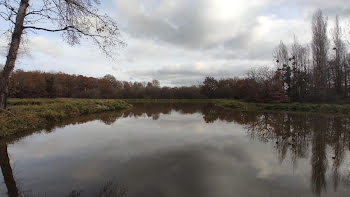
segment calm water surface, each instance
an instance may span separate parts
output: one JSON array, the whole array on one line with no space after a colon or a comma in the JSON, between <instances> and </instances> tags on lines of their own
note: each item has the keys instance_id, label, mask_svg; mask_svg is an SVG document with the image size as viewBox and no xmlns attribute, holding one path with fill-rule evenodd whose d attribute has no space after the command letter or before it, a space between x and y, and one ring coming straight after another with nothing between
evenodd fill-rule
<instances>
[{"instance_id":1,"label":"calm water surface","mask_svg":"<svg viewBox=\"0 0 350 197\"><path fill-rule=\"evenodd\" d=\"M82 196L97 196L107 185L117 189L122 197L127 189L127 197L221 197L244 196L248 197L267 196L275 197L320 196L350 196L350 119L343 117L307 114L267 113L228 111L206 104L141 104L122 114L110 113L85 117L62 124L58 127L52 126L46 130L11 139L0 141L0 161L2 173L0 179L0 196L21 194L27 196L66 196L73 191L80 191Z\"/></svg>"}]
</instances>

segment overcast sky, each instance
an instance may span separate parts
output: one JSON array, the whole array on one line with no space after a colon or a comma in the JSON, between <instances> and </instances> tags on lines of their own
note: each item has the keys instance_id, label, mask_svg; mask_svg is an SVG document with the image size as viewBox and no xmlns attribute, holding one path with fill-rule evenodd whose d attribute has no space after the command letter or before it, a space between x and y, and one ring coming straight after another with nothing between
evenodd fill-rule
<instances>
[{"instance_id":1,"label":"overcast sky","mask_svg":"<svg viewBox=\"0 0 350 197\"><path fill-rule=\"evenodd\" d=\"M251 67L273 65L272 58L273 48L281 41L290 42L295 34L301 43L308 43L311 38L310 27L312 13L318 8L322 9L329 18L330 31L336 14L340 15L345 37L349 38L350 22L350 0L215 0L101 0L101 10L115 17L119 24L123 38L127 43L127 47L120 49L117 61L110 61L104 57L97 48L87 41L76 47L71 47L63 42L59 34L40 33L28 35L27 48L29 53L21 56L16 65L16 69L61 72L97 77L101 77L107 74L113 74L118 80L145 81L156 79L160 80L161 85L186 85L197 84L206 76L213 76L219 78L241 76ZM0 64L4 64L6 52L3 47L5 37L0 38Z\"/></svg>"}]
</instances>

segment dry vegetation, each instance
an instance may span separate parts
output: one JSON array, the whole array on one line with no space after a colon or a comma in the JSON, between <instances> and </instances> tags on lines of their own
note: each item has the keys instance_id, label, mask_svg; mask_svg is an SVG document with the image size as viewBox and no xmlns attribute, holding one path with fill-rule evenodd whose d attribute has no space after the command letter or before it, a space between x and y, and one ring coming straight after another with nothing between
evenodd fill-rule
<instances>
[{"instance_id":1,"label":"dry vegetation","mask_svg":"<svg viewBox=\"0 0 350 197\"><path fill-rule=\"evenodd\" d=\"M10 99L8 109L0 112L0 137L8 136L17 133L32 130L43 129L49 124L55 124L78 116L103 112L113 111L117 111L130 108L132 105L120 100L109 100L87 99Z\"/></svg>"}]
</instances>

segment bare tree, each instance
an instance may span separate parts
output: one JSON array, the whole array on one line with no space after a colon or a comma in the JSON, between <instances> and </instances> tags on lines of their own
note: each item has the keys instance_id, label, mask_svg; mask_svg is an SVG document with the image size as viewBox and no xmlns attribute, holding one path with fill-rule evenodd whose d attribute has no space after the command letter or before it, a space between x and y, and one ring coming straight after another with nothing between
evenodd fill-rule
<instances>
[{"instance_id":1,"label":"bare tree","mask_svg":"<svg viewBox=\"0 0 350 197\"><path fill-rule=\"evenodd\" d=\"M344 97L347 98L348 98L349 94L348 87L348 81L349 75L348 73L350 69L350 54L348 53L349 54L345 54L344 63Z\"/></svg>"},{"instance_id":2,"label":"bare tree","mask_svg":"<svg viewBox=\"0 0 350 197\"><path fill-rule=\"evenodd\" d=\"M296 100L300 101L304 100L307 95L308 95L309 89L308 85L310 81L310 76L311 70L310 72L309 55L309 48L308 46L304 46L299 43L296 37L294 37L294 41L291 47L291 51L292 67L292 85L293 89L292 91L292 95L295 99Z\"/></svg>"},{"instance_id":3,"label":"bare tree","mask_svg":"<svg viewBox=\"0 0 350 197\"><path fill-rule=\"evenodd\" d=\"M152 79L152 83L153 87L157 87L158 89L160 86L160 82L159 81L154 79L153 81Z\"/></svg>"},{"instance_id":4,"label":"bare tree","mask_svg":"<svg viewBox=\"0 0 350 197\"><path fill-rule=\"evenodd\" d=\"M63 38L68 44L73 45L80 44L81 38L86 37L91 39L108 57L112 57L117 47L125 44L120 38L119 29L115 20L105 14L100 14L98 8L100 0L34 0L0 0L0 18L9 23L12 34L11 40L9 44L9 49L5 65L2 74L0 84L0 108L6 108L9 80L10 75L14 69L20 45L22 41L22 35L30 31L36 31L57 32L61 33Z\"/></svg>"},{"instance_id":5,"label":"bare tree","mask_svg":"<svg viewBox=\"0 0 350 197\"><path fill-rule=\"evenodd\" d=\"M312 41L311 45L313 62L314 93L315 98L325 99L325 97L327 94L327 90L328 82L327 84L328 73L327 64L328 48L329 44L327 34L327 18L323 16L322 10L317 10L314 14L312 20Z\"/></svg>"},{"instance_id":6,"label":"bare tree","mask_svg":"<svg viewBox=\"0 0 350 197\"><path fill-rule=\"evenodd\" d=\"M280 40L280 44L276 47L274 51L274 55L273 55L275 59L277 67L279 72L281 72L283 80L283 85L284 87L287 91L288 92L288 96L291 96L291 84L292 80L291 79L292 75L291 70L290 63L292 59L290 58L288 49L286 45L281 41Z\"/></svg>"},{"instance_id":7,"label":"bare tree","mask_svg":"<svg viewBox=\"0 0 350 197\"><path fill-rule=\"evenodd\" d=\"M289 55L288 49L286 45L281 41L280 42L280 43L275 49L273 53L274 60L276 61L276 64L279 69L281 69L287 65L288 65Z\"/></svg>"},{"instance_id":8,"label":"bare tree","mask_svg":"<svg viewBox=\"0 0 350 197\"><path fill-rule=\"evenodd\" d=\"M345 46L342 39L342 32L341 28L339 24L339 19L337 15L335 21L335 26L333 30L333 43L334 47L333 50L335 51L335 55L333 63L334 77L334 81L336 92L339 97L342 93L342 87L344 76L343 78L344 70L344 66L343 66L345 55L344 56L345 50Z\"/></svg>"},{"instance_id":9,"label":"bare tree","mask_svg":"<svg viewBox=\"0 0 350 197\"><path fill-rule=\"evenodd\" d=\"M247 78L256 80L257 82L262 83L265 81L268 81L273 79L275 71L270 67L266 66L261 66L263 67L254 67L250 68L246 74L247 76Z\"/></svg>"}]
</instances>

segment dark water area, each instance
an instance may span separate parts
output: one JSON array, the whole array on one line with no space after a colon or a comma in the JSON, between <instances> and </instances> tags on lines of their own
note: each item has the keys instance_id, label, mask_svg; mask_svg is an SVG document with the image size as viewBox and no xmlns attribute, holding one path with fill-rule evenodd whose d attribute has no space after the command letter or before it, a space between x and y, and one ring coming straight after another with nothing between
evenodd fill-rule
<instances>
[{"instance_id":1,"label":"dark water area","mask_svg":"<svg viewBox=\"0 0 350 197\"><path fill-rule=\"evenodd\" d=\"M26 134L0 141L0 196L67 196L75 191L83 196L97 196L110 187L114 192L113 196L148 197L222 197L243 196L248 197L267 196L271 197L322 196L350 196L350 118L330 115L229 111L207 104L136 104L131 110L121 113L107 113L84 117L57 125L48 126L47 130Z\"/></svg>"}]
</instances>

